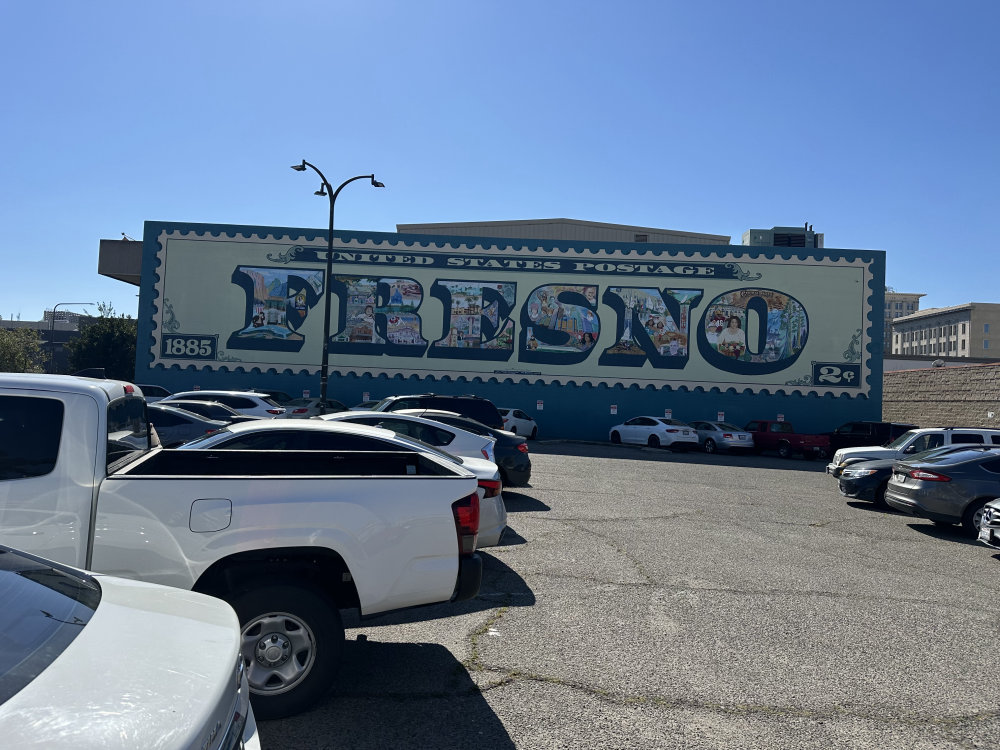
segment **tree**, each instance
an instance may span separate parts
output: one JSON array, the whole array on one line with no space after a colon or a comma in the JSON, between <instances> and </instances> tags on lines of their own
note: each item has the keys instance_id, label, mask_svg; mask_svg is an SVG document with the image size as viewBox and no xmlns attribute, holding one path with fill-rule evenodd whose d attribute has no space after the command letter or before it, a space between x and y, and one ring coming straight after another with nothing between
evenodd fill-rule
<instances>
[{"instance_id":1,"label":"tree","mask_svg":"<svg viewBox=\"0 0 1000 750\"><path fill-rule=\"evenodd\" d=\"M126 314L116 315L111 303L98 303L100 316L82 325L79 337L67 342L66 346L69 352L70 371L75 372L90 368L103 368L107 377L112 379L133 380L135 373L135 365L137 330L137 321Z\"/></svg>"},{"instance_id":2,"label":"tree","mask_svg":"<svg viewBox=\"0 0 1000 750\"><path fill-rule=\"evenodd\" d=\"M0 329L0 371L11 372L39 373L44 371L42 365L44 358L41 339L38 331L30 328L15 328L13 329Z\"/></svg>"}]
</instances>

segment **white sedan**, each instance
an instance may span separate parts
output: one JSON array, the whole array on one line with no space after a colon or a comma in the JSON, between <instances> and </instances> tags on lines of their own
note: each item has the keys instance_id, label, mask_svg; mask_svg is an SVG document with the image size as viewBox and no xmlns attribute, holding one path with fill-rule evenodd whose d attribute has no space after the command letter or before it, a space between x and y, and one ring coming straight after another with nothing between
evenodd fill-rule
<instances>
[{"instance_id":1,"label":"white sedan","mask_svg":"<svg viewBox=\"0 0 1000 750\"><path fill-rule=\"evenodd\" d=\"M495 438L474 433L427 418L395 412L348 411L322 415L320 419L333 422L341 422L381 427L392 431L400 435L410 437L461 457L480 458L495 462Z\"/></svg>"},{"instance_id":2,"label":"white sedan","mask_svg":"<svg viewBox=\"0 0 1000 750\"><path fill-rule=\"evenodd\" d=\"M4 646L0 651L0 736L4 747L54 750L89 747L117 750L140 748L233 750L237 748L260 749L256 725L250 706L239 624L235 612L223 601L193 592L80 571L0 546L0 633L4 633Z\"/></svg>"},{"instance_id":3,"label":"white sedan","mask_svg":"<svg viewBox=\"0 0 1000 750\"><path fill-rule=\"evenodd\" d=\"M537 424L535 420L521 409L513 408L498 408L503 420L503 429L518 435L534 440L537 436Z\"/></svg>"},{"instance_id":4,"label":"white sedan","mask_svg":"<svg viewBox=\"0 0 1000 750\"><path fill-rule=\"evenodd\" d=\"M611 428L609 432L609 438L612 443L626 443L647 445L651 447L665 447L678 450L686 450L698 447L698 434L689 424L671 418L647 416L637 416Z\"/></svg>"},{"instance_id":5,"label":"white sedan","mask_svg":"<svg viewBox=\"0 0 1000 750\"><path fill-rule=\"evenodd\" d=\"M222 430L179 446L176 450L195 449L367 451L404 451L430 453L458 464L477 477L480 503L480 521L477 547L497 546L506 528L507 515L502 496L502 485L497 464L482 457L460 457L436 447L381 427L352 423L335 417L361 416L367 412L344 412L318 419L292 420L258 420L253 422L230 425Z\"/></svg>"}]
</instances>

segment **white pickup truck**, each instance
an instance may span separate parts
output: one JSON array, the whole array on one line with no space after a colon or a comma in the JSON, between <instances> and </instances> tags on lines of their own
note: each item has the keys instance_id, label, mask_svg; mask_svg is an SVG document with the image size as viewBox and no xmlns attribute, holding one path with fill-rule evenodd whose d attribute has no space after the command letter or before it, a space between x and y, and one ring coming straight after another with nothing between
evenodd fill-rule
<instances>
[{"instance_id":1,"label":"white pickup truck","mask_svg":"<svg viewBox=\"0 0 1000 750\"><path fill-rule=\"evenodd\" d=\"M0 374L0 543L76 567L208 593L227 600L239 615L255 713L264 718L287 716L311 705L328 690L342 651L344 633L339 609L357 608L364 617L401 608L472 598L479 591L483 562L475 552L478 512L477 478L454 463L414 450L371 452L327 451L173 451L155 447L140 390L124 382L63 376Z\"/></svg>"}]
</instances>

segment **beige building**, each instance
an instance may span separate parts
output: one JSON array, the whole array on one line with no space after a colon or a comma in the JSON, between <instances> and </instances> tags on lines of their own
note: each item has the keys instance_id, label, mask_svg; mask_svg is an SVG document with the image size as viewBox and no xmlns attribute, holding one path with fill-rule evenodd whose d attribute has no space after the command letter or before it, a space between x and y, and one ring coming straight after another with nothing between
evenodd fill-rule
<instances>
[{"instance_id":1,"label":"beige building","mask_svg":"<svg viewBox=\"0 0 1000 750\"><path fill-rule=\"evenodd\" d=\"M545 240L644 243L728 245L731 239L729 235L716 235L664 229L559 218L552 219L406 224L396 224L398 233L507 238L525 238Z\"/></svg>"},{"instance_id":2,"label":"beige building","mask_svg":"<svg viewBox=\"0 0 1000 750\"><path fill-rule=\"evenodd\" d=\"M913 314L919 310L919 300L924 294L905 293L897 292L890 287L886 287L885 294L884 329L883 354L895 353L892 347L892 324L895 319Z\"/></svg>"},{"instance_id":3,"label":"beige building","mask_svg":"<svg viewBox=\"0 0 1000 750\"><path fill-rule=\"evenodd\" d=\"M1000 351L1000 303L969 303L949 307L931 308L892 320L892 353L906 355L937 355L959 357L996 358Z\"/></svg>"}]
</instances>

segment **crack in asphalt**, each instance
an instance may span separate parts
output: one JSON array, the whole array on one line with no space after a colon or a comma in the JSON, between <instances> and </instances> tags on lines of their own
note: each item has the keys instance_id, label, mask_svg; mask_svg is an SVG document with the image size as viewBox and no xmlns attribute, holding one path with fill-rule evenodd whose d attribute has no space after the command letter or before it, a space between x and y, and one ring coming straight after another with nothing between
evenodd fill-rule
<instances>
[{"instance_id":1,"label":"crack in asphalt","mask_svg":"<svg viewBox=\"0 0 1000 750\"><path fill-rule=\"evenodd\" d=\"M564 687L601 701L620 706L653 706L657 708L699 710L726 716L765 717L823 720L858 719L891 726L904 726L914 728L929 728L958 729L970 724L1000 719L1000 711L986 711L956 716L913 716L899 715L887 717L883 714L840 706L824 709L812 709L767 704L741 703L727 703L645 694L622 693L578 681L521 669L509 669L485 663L481 652L480 641L509 612L509 605L499 608L468 635L470 649L469 656L460 663L466 671L484 676L496 675L496 679L471 687L469 693L482 695L519 682L527 682ZM436 698L441 697L436 691L409 695L418 699ZM959 738L954 738L970 747L974 745Z\"/></svg>"}]
</instances>

